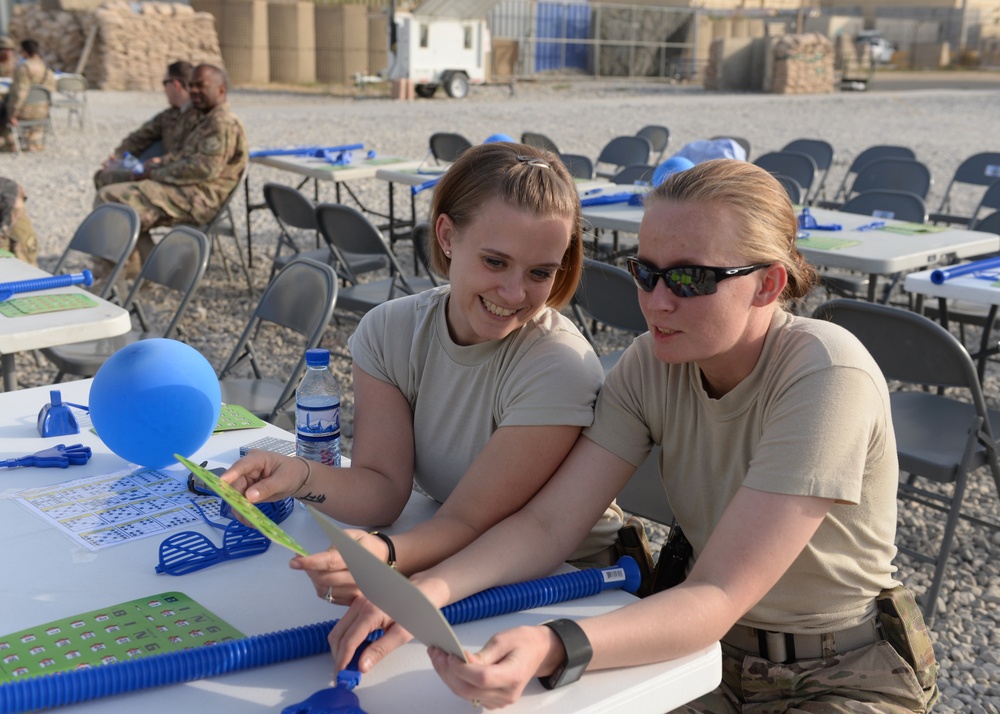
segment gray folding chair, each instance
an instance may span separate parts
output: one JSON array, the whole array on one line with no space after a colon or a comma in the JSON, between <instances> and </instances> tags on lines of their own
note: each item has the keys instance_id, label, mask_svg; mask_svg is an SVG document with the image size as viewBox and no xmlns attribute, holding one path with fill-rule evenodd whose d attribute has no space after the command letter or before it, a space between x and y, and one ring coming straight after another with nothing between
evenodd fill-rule
<instances>
[{"instance_id":1,"label":"gray folding chair","mask_svg":"<svg viewBox=\"0 0 1000 714\"><path fill-rule=\"evenodd\" d=\"M793 151L810 155L815 162L818 173L818 179L814 179L814 187L810 193L809 200L815 200L824 196L825 185L834 156L834 147L828 142L821 139L800 138L788 143L780 150L784 152Z\"/></svg>"},{"instance_id":2,"label":"gray folding chair","mask_svg":"<svg viewBox=\"0 0 1000 714\"><path fill-rule=\"evenodd\" d=\"M601 347L593 334L598 324L633 335L638 335L648 331L648 326L639 306L637 288L628 272L622 268L590 259L585 259L582 277L571 305L575 317L584 335L599 354ZM674 518L666 498L659 470L659 447L655 447L616 498L618 505L629 513L664 524L670 524ZM617 362L624 350L614 350L599 356L602 366L607 374Z\"/></svg>"},{"instance_id":3,"label":"gray folding chair","mask_svg":"<svg viewBox=\"0 0 1000 714\"><path fill-rule=\"evenodd\" d=\"M987 219L980 217L980 213L985 209L992 209L995 211L1000 211L1000 178L986 189L979 203L972 213L968 220L968 226L976 230L984 230L978 227ZM941 214L931 214L929 218L933 221L935 217ZM961 222L959 221L948 221L951 222ZM988 232L997 232L992 230Z\"/></svg>"},{"instance_id":4,"label":"gray folding chair","mask_svg":"<svg viewBox=\"0 0 1000 714\"><path fill-rule=\"evenodd\" d=\"M441 284L431 273L428 277L405 276L388 243L375 225L355 208L340 204L324 203L316 206L316 221L321 234L344 254L384 258L389 266L389 277L373 280L344 287L340 290L337 303L338 311L362 315L377 305L400 296L412 294Z\"/></svg>"},{"instance_id":5,"label":"gray folding chair","mask_svg":"<svg viewBox=\"0 0 1000 714\"><path fill-rule=\"evenodd\" d=\"M882 158L900 158L915 159L916 155L913 150L907 147L895 145L874 145L860 152L851 162L830 202L820 202L816 204L822 207L837 208L843 203L849 182L866 166L873 161Z\"/></svg>"},{"instance_id":6,"label":"gray folding chair","mask_svg":"<svg viewBox=\"0 0 1000 714\"><path fill-rule=\"evenodd\" d=\"M594 165L592 160L587 156L576 154L559 154L560 159L566 167L570 174L575 179L582 179L586 180L594 178Z\"/></svg>"},{"instance_id":7,"label":"gray folding chair","mask_svg":"<svg viewBox=\"0 0 1000 714\"><path fill-rule=\"evenodd\" d=\"M585 258L581 279L571 304L571 308L584 336L599 354L601 347L593 334L599 324L612 329L635 335L648 331L648 324L640 309L636 286L630 274L622 268L596 260ZM606 374L610 371L624 350L620 349L600 356Z\"/></svg>"},{"instance_id":8,"label":"gray folding chair","mask_svg":"<svg viewBox=\"0 0 1000 714\"><path fill-rule=\"evenodd\" d=\"M920 196L904 191L880 190L869 190L848 200L840 209L843 212L922 224L926 222L927 212L926 205ZM875 299L878 277L875 273L868 275L836 269L822 269L819 273L821 283L829 292L847 297ZM901 273L892 276L886 285L881 302L888 302L894 288L900 283Z\"/></svg>"},{"instance_id":9,"label":"gray folding chair","mask_svg":"<svg viewBox=\"0 0 1000 714\"><path fill-rule=\"evenodd\" d=\"M44 118L34 119L18 119L18 124L12 127L15 149L18 155L22 150L22 143L27 146L25 134L25 130L32 128L39 127L43 128L43 136L50 137L55 141L57 139L55 129L51 119L51 112L52 100L50 91L41 85L32 85L26 96L23 106L46 105L49 109Z\"/></svg>"},{"instance_id":10,"label":"gray folding chair","mask_svg":"<svg viewBox=\"0 0 1000 714\"><path fill-rule=\"evenodd\" d=\"M950 213L953 196L952 191L959 186L990 187L1000 179L1000 152L981 152L966 159L959 165L945 190L941 203L936 212L931 215L930 220L934 222L956 223L968 225L975 217L975 213L971 216ZM977 213L982 205L976 208Z\"/></svg>"},{"instance_id":11,"label":"gray folding chair","mask_svg":"<svg viewBox=\"0 0 1000 714\"><path fill-rule=\"evenodd\" d=\"M669 143L670 135L670 131L666 126L658 125L647 125L636 132L636 135L649 139L651 143L653 151L658 155L653 163L658 164L663 160L663 155Z\"/></svg>"},{"instance_id":12,"label":"gray folding chair","mask_svg":"<svg viewBox=\"0 0 1000 714\"><path fill-rule=\"evenodd\" d=\"M265 202L280 227L269 280L284 265L296 257L307 257L332 265L346 283L356 283L358 275L387 268L387 261L381 256L364 256L348 255L341 252L320 233L316 220L315 205L311 200L295 188L283 184L266 183L263 188ZM301 251L289 229L312 232L318 245L322 237L326 245L315 250ZM282 256L281 251L286 246L292 250L290 254Z\"/></svg>"},{"instance_id":13,"label":"gray folding chair","mask_svg":"<svg viewBox=\"0 0 1000 714\"><path fill-rule=\"evenodd\" d=\"M657 167L653 165L645 164L628 165L623 168L610 179L611 183L621 185L650 184L654 173Z\"/></svg>"},{"instance_id":14,"label":"gray folding chair","mask_svg":"<svg viewBox=\"0 0 1000 714\"><path fill-rule=\"evenodd\" d=\"M461 134L450 132L438 132L432 134L429 140L429 146L431 154L437 163L452 163L465 151L472 147L472 143Z\"/></svg>"},{"instance_id":15,"label":"gray folding chair","mask_svg":"<svg viewBox=\"0 0 1000 714\"><path fill-rule=\"evenodd\" d=\"M789 151L767 152L756 159L752 162L773 175L780 175L789 177L795 180L806 192L807 200L818 170L815 160L808 154L800 152Z\"/></svg>"},{"instance_id":16,"label":"gray folding chair","mask_svg":"<svg viewBox=\"0 0 1000 714\"><path fill-rule=\"evenodd\" d=\"M249 168L249 164L243 170L232 190L222 203L215 215L207 224L198 227L211 239L214 253L218 253L221 259L229 281L232 282L233 278L225 252L222 247L220 236L232 237L238 256L239 263L246 280L249 294L253 296L253 286L246 258L244 257L232 209L232 202L246 178Z\"/></svg>"},{"instance_id":17,"label":"gray folding chair","mask_svg":"<svg viewBox=\"0 0 1000 714\"><path fill-rule=\"evenodd\" d=\"M558 147L553 140L544 134L536 132L526 131L521 134L521 143L550 151L556 154L560 153Z\"/></svg>"},{"instance_id":18,"label":"gray folding chair","mask_svg":"<svg viewBox=\"0 0 1000 714\"><path fill-rule=\"evenodd\" d=\"M1000 525L995 519L996 503L985 509L993 521L962 511L969 475L981 467L988 466L1000 494L1000 466L994 434L1000 426L1000 412L987 408L973 361L965 349L952 334L928 318L904 309L852 300L837 299L819 306L813 316L844 326L858 338L873 357L887 380L916 388L891 392L890 402L900 470L908 476L899 483L898 497L947 513L943 536L936 554L931 555L897 543L897 548L915 559L935 564L932 581L922 598L922 611L929 627L932 623L948 560L953 547L959 518L999 531ZM952 485L950 497L945 490L921 488L917 479ZM944 393L943 389L960 390L961 398L956 392Z\"/></svg>"},{"instance_id":19,"label":"gray folding chair","mask_svg":"<svg viewBox=\"0 0 1000 714\"><path fill-rule=\"evenodd\" d=\"M66 374L88 377L94 376L107 359L121 348L143 339L154 338L172 338L178 329L180 320L193 297L207 266L210 246L207 236L191 227L179 226L170 230L152 250L123 303L123 308L130 311L138 320L139 328L115 337L42 349L42 353L58 370L55 380L58 384ZM138 299L139 290L149 283L155 283L176 294L176 306L173 312L162 316L166 326L157 327ZM162 303L155 306L158 312L167 311ZM159 291L156 296L157 303L164 298Z\"/></svg>"},{"instance_id":20,"label":"gray folding chair","mask_svg":"<svg viewBox=\"0 0 1000 714\"><path fill-rule=\"evenodd\" d=\"M903 190L874 189L858 194L849 200L839 209L843 212L924 224L927 220L927 208L922 196Z\"/></svg>"},{"instance_id":21,"label":"gray folding chair","mask_svg":"<svg viewBox=\"0 0 1000 714\"><path fill-rule=\"evenodd\" d=\"M775 174L774 177L784 189L788 195L792 203L796 205L803 205L806 200L806 192L796 179L780 174Z\"/></svg>"},{"instance_id":22,"label":"gray folding chair","mask_svg":"<svg viewBox=\"0 0 1000 714\"><path fill-rule=\"evenodd\" d=\"M597 177L609 178L626 166L637 164L648 164L652 153L652 144L648 138L637 136L619 136L612 139L603 147L594 163ZM600 164L609 164L610 168L601 169Z\"/></svg>"},{"instance_id":23,"label":"gray folding chair","mask_svg":"<svg viewBox=\"0 0 1000 714\"><path fill-rule=\"evenodd\" d=\"M52 107L67 109L67 126L71 126L75 115L81 130L85 128L86 122L90 120L87 104L87 94L88 84L86 79L83 75L75 74L64 74L56 77L56 93L52 98Z\"/></svg>"},{"instance_id":24,"label":"gray folding chair","mask_svg":"<svg viewBox=\"0 0 1000 714\"><path fill-rule=\"evenodd\" d=\"M845 197L845 202L855 195L876 189L885 190L905 191L915 194L925 201L932 182L931 170L923 163L914 159L894 158L882 158L870 162L858 173Z\"/></svg>"},{"instance_id":25,"label":"gray folding chair","mask_svg":"<svg viewBox=\"0 0 1000 714\"><path fill-rule=\"evenodd\" d=\"M288 403L294 398L295 390L305 368L305 350L317 347L333 314L338 294L338 280L332 266L306 258L296 258L283 267L262 294L244 330L219 375L223 402L241 405L259 417L272 422L280 416ZM279 329L290 336L285 341L286 347L295 334L301 336L300 359L287 378L273 375L265 377L262 360L254 345L264 327ZM247 365L253 376L240 376Z\"/></svg>"},{"instance_id":26,"label":"gray folding chair","mask_svg":"<svg viewBox=\"0 0 1000 714\"><path fill-rule=\"evenodd\" d=\"M108 203L96 206L77 228L68 245L52 270L52 274L61 274L74 268L78 254L101 259L112 265L97 293L99 297L109 299L126 262L136 245L140 228L140 219L135 209L128 205Z\"/></svg>"}]
</instances>

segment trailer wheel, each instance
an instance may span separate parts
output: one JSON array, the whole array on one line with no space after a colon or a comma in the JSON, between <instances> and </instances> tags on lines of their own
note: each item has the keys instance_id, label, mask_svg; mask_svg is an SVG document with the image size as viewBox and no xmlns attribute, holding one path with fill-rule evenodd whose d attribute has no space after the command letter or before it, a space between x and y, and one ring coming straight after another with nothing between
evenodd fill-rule
<instances>
[{"instance_id":1,"label":"trailer wheel","mask_svg":"<svg viewBox=\"0 0 1000 714\"><path fill-rule=\"evenodd\" d=\"M416 84L414 88L415 93L418 97L425 98L432 98L438 88L438 84Z\"/></svg>"},{"instance_id":2,"label":"trailer wheel","mask_svg":"<svg viewBox=\"0 0 1000 714\"><path fill-rule=\"evenodd\" d=\"M458 71L450 73L446 76L443 82L445 90L449 97L457 99L463 98L468 94L469 88L469 81L468 76L463 72Z\"/></svg>"}]
</instances>

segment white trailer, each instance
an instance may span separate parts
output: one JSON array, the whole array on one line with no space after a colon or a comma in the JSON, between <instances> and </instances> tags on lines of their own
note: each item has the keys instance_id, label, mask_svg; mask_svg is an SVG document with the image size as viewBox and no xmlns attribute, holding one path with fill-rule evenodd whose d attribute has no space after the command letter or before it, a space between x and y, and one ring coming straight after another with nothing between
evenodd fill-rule
<instances>
[{"instance_id":1,"label":"white trailer","mask_svg":"<svg viewBox=\"0 0 1000 714\"><path fill-rule=\"evenodd\" d=\"M485 17L487 11L495 4L495 0L486 2L445 0L430 0L410 13L391 13L388 79L408 79L413 82L415 94L429 99L440 86L452 98L465 98L471 84L480 84L486 81L488 56L490 51L490 36Z\"/></svg>"}]
</instances>

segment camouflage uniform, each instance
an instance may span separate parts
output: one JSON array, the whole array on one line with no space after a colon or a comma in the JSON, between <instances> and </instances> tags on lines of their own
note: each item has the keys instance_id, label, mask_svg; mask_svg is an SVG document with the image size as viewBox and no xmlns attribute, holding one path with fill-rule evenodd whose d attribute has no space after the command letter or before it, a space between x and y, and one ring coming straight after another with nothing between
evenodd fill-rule
<instances>
[{"instance_id":1,"label":"camouflage uniform","mask_svg":"<svg viewBox=\"0 0 1000 714\"><path fill-rule=\"evenodd\" d=\"M938 698L937 677L938 668L931 641L919 609L911 593L901 585L878 595L877 602L883 640L857 649L825 658L797 660L787 663L775 663L722 642L722 685L714 691L674 711L707 714L780 714L786 712L808 712L812 714L854 714L862 711L877 714L904 714L928 712Z\"/></svg>"},{"instance_id":2,"label":"camouflage uniform","mask_svg":"<svg viewBox=\"0 0 1000 714\"><path fill-rule=\"evenodd\" d=\"M16 58L12 55L7 61L0 60L0 77L4 77L8 78L13 77L13 73L16 66Z\"/></svg>"},{"instance_id":3,"label":"camouflage uniform","mask_svg":"<svg viewBox=\"0 0 1000 714\"><path fill-rule=\"evenodd\" d=\"M248 151L245 131L241 121L231 111L227 102L199 116L197 123L193 125L180 150L152 169L148 180L113 184L100 188L95 199L95 206L105 203L120 203L130 205L139 213L141 226L137 257L134 252L127 272L137 272L140 258L143 262L153 247L149 232L152 228L180 224L203 225L211 221L224 201L235 188L248 162Z\"/></svg>"},{"instance_id":4,"label":"camouflage uniform","mask_svg":"<svg viewBox=\"0 0 1000 714\"><path fill-rule=\"evenodd\" d=\"M24 108L23 104L32 85L37 84L55 92L55 76L40 57L33 57L24 60L15 68L11 85L5 101L5 117L15 117L19 119L39 119L47 117L49 113L49 107L36 105ZM33 127L22 132L30 150L43 148L42 137L44 130L40 127ZM9 126L4 126L4 142L8 150L13 150L15 137Z\"/></svg>"},{"instance_id":5,"label":"camouflage uniform","mask_svg":"<svg viewBox=\"0 0 1000 714\"><path fill-rule=\"evenodd\" d=\"M179 154L184 145L184 141L191 128L198 122L202 115L188 104L181 109L170 107L154 116L135 131L128 135L114 151L113 155L120 159L126 152L138 157L158 141L162 143L162 155L167 162L171 156ZM112 167L100 170L94 175L95 188L99 189L107 185L131 181L134 177L131 172L121 168Z\"/></svg>"},{"instance_id":6,"label":"camouflage uniform","mask_svg":"<svg viewBox=\"0 0 1000 714\"><path fill-rule=\"evenodd\" d=\"M33 265L37 265L37 238L25 209L25 197L23 188L11 179L0 177L0 249L12 252L16 258Z\"/></svg>"}]
</instances>

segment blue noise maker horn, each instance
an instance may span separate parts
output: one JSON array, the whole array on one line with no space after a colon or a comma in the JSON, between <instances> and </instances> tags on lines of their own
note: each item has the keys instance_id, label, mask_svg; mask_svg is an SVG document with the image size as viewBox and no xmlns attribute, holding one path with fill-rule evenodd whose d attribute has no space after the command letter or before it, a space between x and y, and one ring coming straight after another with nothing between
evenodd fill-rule
<instances>
[{"instance_id":1,"label":"blue noise maker horn","mask_svg":"<svg viewBox=\"0 0 1000 714\"><path fill-rule=\"evenodd\" d=\"M93 276L90 270L83 270L81 273L62 275L26 280L0 283L0 303L8 300L16 293L30 292L79 284L89 286L93 284Z\"/></svg>"},{"instance_id":2,"label":"blue noise maker horn","mask_svg":"<svg viewBox=\"0 0 1000 714\"><path fill-rule=\"evenodd\" d=\"M995 257L972 262L962 265L952 266L935 270L930 275L932 283L940 285L947 279L977 272L1000 268L1000 257Z\"/></svg>"}]
</instances>

